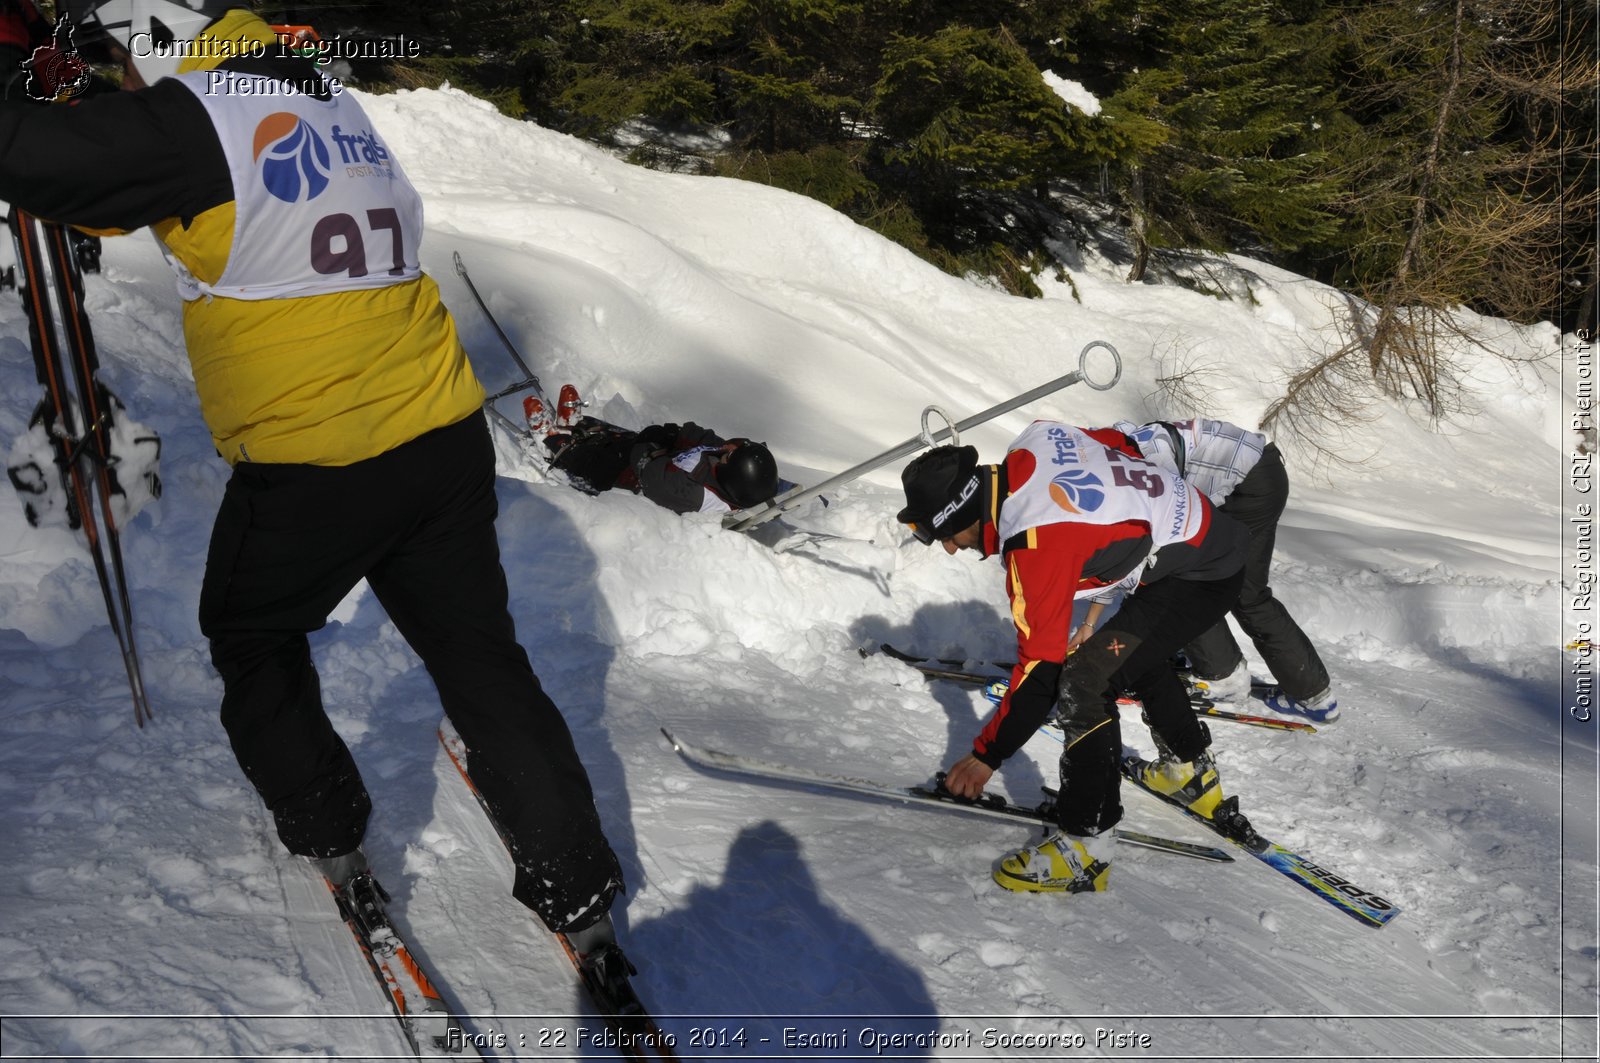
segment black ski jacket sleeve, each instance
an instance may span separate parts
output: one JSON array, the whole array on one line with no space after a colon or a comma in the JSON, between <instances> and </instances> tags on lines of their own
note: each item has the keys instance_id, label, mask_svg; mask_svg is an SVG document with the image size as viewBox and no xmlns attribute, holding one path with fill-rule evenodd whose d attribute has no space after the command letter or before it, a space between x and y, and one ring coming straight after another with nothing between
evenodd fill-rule
<instances>
[{"instance_id":1,"label":"black ski jacket sleeve","mask_svg":"<svg viewBox=\"0 0 1600 1063\"><path fill-rule=\"evenodd\" d=\"M42 105L14 91L0 97L0 199L45 219L93 229L131 231L176 216L186 227L193 218L235 198L227 158L203 104L190 89L176 81L164 79L142 90L103 92L67 102ZM293 56L240 57L221 64L220 69L282 78L325 95L321 79L310 62Z\"/></svg>"},{"instance_id":2,"label":"black ski jacket sleeve","mask_svg":"<svg viewBox=\"0 0 1600 1063\"><path fill-rule=\"evenodd\" d=\"M115 92L42 107L34 101L9 99L0 109L0 198L42 218L96 229L130 231L169 218L189 219L234 197L223 149L201 103L188 88L172 80L135 92Z\"/></svg>"}]
</instances>

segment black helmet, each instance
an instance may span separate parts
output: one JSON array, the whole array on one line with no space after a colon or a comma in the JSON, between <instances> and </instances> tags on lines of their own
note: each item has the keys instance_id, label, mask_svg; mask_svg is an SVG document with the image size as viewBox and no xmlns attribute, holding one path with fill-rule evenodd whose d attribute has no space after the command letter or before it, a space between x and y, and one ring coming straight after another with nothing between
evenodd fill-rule
<instances>
[{"instance_id":1,"label":"black helmet","mask_svg":"<svg viewBox=\"0 0 1600 1063\"><path fill-rule=\"evenodd\" d=\"M981 478L978 473L978 453L975 447L943 445L926 451L911 462L901 474L908 505L896 516L900 522L909 526L917 540L925 544L954 535L980 520L982 503Z\"/></svg>"},{"instance_id":2,"label":"black helmet","mask_svg":"<svg viewBox=\"0 0 1600 1063\"><path fill-rule=\"evenodd\" d=\"M777 493L778 475L776 464L769 450L764 444L747 440L735 440L736 446L713 468L719 490L734 507L743 509L768 501Z\"/></svg>"}]
</instances>

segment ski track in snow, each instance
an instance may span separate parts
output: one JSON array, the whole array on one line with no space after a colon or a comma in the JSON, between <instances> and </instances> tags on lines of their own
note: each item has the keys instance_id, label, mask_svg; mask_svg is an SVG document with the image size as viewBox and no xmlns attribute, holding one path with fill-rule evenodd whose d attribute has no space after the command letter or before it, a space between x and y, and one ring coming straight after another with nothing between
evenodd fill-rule
<instances>
[{"instance_id":1,"label":"ski track in snow","mask_svg":"<svg viewBox=\"0 0 1600 1063\"><path fill-rule=\"evenodd\" d=\"M1563 723L1554 467L1562 450L1554 368L1481 364L1479 415L1433 437L1393 408L1351 433L1381 461L1315 470L1285 447L1297 484L1279 536L1275 588L1324 649L1346 716L1311 737L1212 723L1224 782L1262 832L1395 901L1404 911L1383 931L1362 927L1244 854L1221 866L1123 848L1106 894L1065 898L1009 895L988 879L999 855L1038 836L1029 828L697 771L670 751L662 725L698 744L895 784L921 782L964 752L990 706L977 693L854 649L882 642L981 661L1013 652L999 566L919 548L896 529L898 464L808 506L787 523L844 538L800 543L776 525L746 537L615 494L589 499L544 476L509 437L501 437L501 538L520 638L574 731L630 886L619 916L644 996L686 1057L873 1057L859 1034L944 1035L945 1044L889 1050L900 1058L1594 1058L1594 1021L1595 993L1595 735ZM428 202L424 264L440 281L487 387L514 380L514 370L449 264L459 249L491 307L548 387L576 382L598 415L630 425L683 418L769 440L785 473L808 484L914 435L921 406L937 401L959 419L1069 370L1088 339L1112 339L1124 357L1124 381L1107 394L1074 387L967 434L989 459L1034 415L1094 423L1156 414L1162 338L1182 337L1227 368L1213 413L1252 424L1284 377L1290 337L1318 335L1330 290L1238 257L1256 304L1120 282L1091 259L1075 277L1082 304L1047 282L1047 299L1026 303L945 275L817 205L758 185L648 173L448 90L368 99L370 111ZM194 616L210 522L227 475L197 415L170 280L147 236L109 242L87 298L108 380L137 418L162 432L166 495L123 535L155 721L138 731L87 554L66 532L28 530L14 496L0 496L0 801L0 1014L6 1057L385 1057L405 1047L320 880L282 851L216 720L220 690ZM313 639L329 713L361 765L376 806L366 845L399 925L474 1033L509 1038L496 1058L613 1057L583 1039L598 1028L557 946L510 897L511 862L435 739L439 707L425 671L360 587ZM0 437L21 435L36 388L19 306L0 297ZM1058 746L1040 735L995 780L1022 803L1054 783ZM1202 840L1179 813L1126 788L1124 826ZM982 1047L984 1028L1058 1037L1066 1047ZM1551 330L1508 330L1503 348L1522 356L1555 346ZM844 1047L781 1047L782 1027L842 1036ZM712 1028L775 1041L691 1048L690 1032ZM1146 1049L1096 1042L1101 1030L1149 1036ZM1149 753L1147 731L1129 718L1123 741Z\"/></svg>"}]
</instances>

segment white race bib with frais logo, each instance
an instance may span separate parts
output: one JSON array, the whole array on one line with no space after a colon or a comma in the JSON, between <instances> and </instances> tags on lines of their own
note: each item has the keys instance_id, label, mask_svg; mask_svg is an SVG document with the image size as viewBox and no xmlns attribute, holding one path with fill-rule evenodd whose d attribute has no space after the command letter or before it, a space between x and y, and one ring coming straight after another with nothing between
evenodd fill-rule
<instances>
[{"instance_id":1,"label":"white race bib with frais logo","mask_svg":"<svg viewBox=\"0 0 1600 1063\"><path fill-rule=\"evenodd\" d=\"M211 118L231 169L236 215L234 235L224 272L215 284L206 284L179 267L181 295L192 300L208 294L255 301L388 286L419 277L418 250L423 219L420 199L373 128L362 107L346 92L321 101L273 78L214 70L181 75L176 78L197 95Z\"/></svg>"},{"instance_id":2,"label":"white race bib with frais logo","mask_svg":"<svg viewBox=\"0 0 1600 1063\"><path fill-rule=\"evenodd\" d=\"M1023 483L1009 483L1011 493L1000 510L999 534L1002 543L1029 529L1055 523L1076 522L1105 525L1135 520L1149 526L1154 549L1190 539L1203 528L1204 517L1199 493L1175 472L1105 446L1073 426L1049 421L1035 421L1008 447L1009 452L1025 450L1035 458L1033 472Z\"/></svg>"}]
</instances>

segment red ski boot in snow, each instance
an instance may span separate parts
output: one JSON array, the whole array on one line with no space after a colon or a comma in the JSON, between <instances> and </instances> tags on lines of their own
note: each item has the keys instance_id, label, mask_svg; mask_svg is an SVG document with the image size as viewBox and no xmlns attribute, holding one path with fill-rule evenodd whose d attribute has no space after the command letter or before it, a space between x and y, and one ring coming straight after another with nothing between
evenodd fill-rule
<instances>
[{"instance_id":1,"label":"red ski boot in snow","mask_svg":"<svg viewBox=\"0 0 1600 1063\"><path fill-rule=\"evenodd\" d=\"M560 390L558 399L555 424L558 429L570 428L577 421L580 409L587 404L581 399L575 386L565 383Z\"/></svg>"},{"instance_id":2,"label":"red ski boot in snow","mask_svg":"<svg viewBox=\"0 0 1600 1063\"><path fill-rule=\"evenodd\" d=\"M529 395L523 399L524 414L529 431L541 436L549 433L552 427L552 422L550 413L542 399L534 395Z\"/></svg>"}]
</instances>

